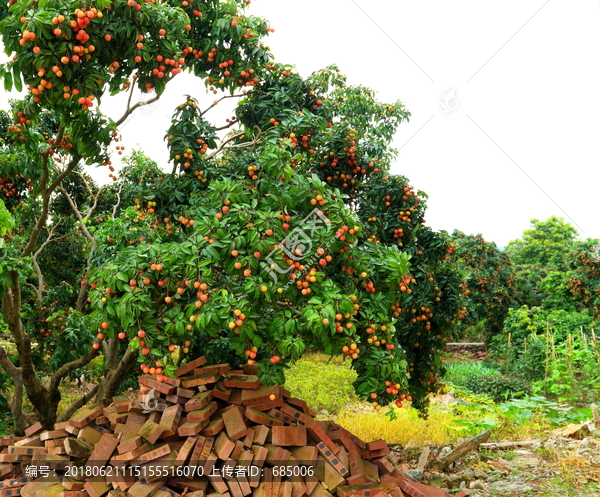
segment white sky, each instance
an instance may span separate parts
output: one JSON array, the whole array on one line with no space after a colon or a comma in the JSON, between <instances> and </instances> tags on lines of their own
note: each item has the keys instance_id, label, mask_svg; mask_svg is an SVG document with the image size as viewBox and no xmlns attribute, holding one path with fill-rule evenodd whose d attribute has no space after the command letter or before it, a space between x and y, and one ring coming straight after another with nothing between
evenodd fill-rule
<instances>
[{"instance_id":1,"label":"white sky","mask_svg":"<svg viewBox=\"0 0 600 497\"><path fill-rule=\"evenodd\" d=\"M413 115L410 122L401 125L393 145L401 151L391 172L407 176L415 187L429 194L427 221L434 229L478 233L502 246L529 227L529 219L559 215L578 227L583 237L600 238L597 200L600 183L600 152L596 142L600 129L600 42L600 5L598 0L508 0L500 3L469 0L458 2L439 1L411 2L396 0L253 0L249 13L267 18L275 31L266 39L278 62L295 64L302 76L335 62L352 84L363 84L376 90L381 100L402 100ZM137 145L166 168L168 155L163 140L174 107L182 101L182 95L190 94L205 102L212 102L215 97L206 95L203 85L188 75L177 76L159 102L132 117L122 128L127 153ZM102 109L116 119L125 102L118 98L104 101ZM222 124L232 113L223 104L214 111L215 121ZM454 89L455 99L443 97Z\"/></svg>"}]
</instances>

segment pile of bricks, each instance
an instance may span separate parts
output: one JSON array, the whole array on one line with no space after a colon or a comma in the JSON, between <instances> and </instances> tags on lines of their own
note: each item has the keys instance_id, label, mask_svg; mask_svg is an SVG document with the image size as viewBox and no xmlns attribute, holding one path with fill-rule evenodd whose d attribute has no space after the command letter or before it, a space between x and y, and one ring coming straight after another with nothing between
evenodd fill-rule
<instances>
[{"instance_id":1,"label":"pile of bricks","mask_svg":"<svg viewBox=\"0 0 600 497\"><path fill-rule=\"evenodd\" d=\"M315 421L313 412L304 401L293 397L281 386L262 387L253 366L231 372L229 364L206 365L206 359L201 357L179 368L173 377L159 383L152 375L139 377L140 391L135 394L115 397L109 407L94 407L81 410L67 422L57 423L51 431L43 430L39 423L29 427L25 437L0 436L0 497L247 497L333 497L388 497L441 497L449 495L444 491L415 482L397 470L386 457L390 450L384 440L366 443L332 421Z\"/></svg>"}]
</instances>

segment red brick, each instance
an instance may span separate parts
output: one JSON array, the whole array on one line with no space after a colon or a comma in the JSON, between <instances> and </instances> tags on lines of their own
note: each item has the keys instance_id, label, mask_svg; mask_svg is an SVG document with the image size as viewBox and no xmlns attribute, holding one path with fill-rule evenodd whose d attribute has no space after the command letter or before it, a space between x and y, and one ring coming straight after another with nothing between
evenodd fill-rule
<instances>
[{"instance_id":1,"label":"red brick","mask_svg":"<svg viewBox=\"0 0 600 497\"><path fill-rule=\"evenodd\" d=\"M310 494L307 494L311 497L333 497L332 495L321 483L317 482Z\"/></svg>"},{"instance_id":2,"label":"red brick","mask_svg":"<svg viewBox=\"0 0 600 497\"><path fill-rule=\"evenodd\" d=\"M204 428L208 426L209 422L208 420L201 422L187 422L180 425L177 431L177 435L181 437L186 437L195 436L199 434Z\"/></svg>"},{"instance_id":3,"label":"red brick","mask_svg":"<svg viewBox=\"0 0 600 497\"><path fill-rule=\"evenodd\" d=\"M268 454L268 450L264 446L258 445L252 445L252 451L254 455L252 465L257 466L262 468L266 460Z\"/></svg>"},{"instance_id":4,"label":"red brick","mask_svg":"<svg viewBox=\"0 0 600 497\"><path fill-rule=\"evenodd\" d=\"M26 437L30 437L43 431L42 423L38 422L25 429L24 433L25 433Z\"/></svg>"},{"instance_id":5,"label":"red brick","mask_svg":"<svg viewBox=\"0 0 600 497\"><path fill-rule=\"evenodd\" d=\"M206 441L206 437L198 436L193 448L190 456L188 466L198 466L203 448Z\"/></svg>"},{"instance_id":6,"label":"red brick","mask_svg":"<svg viewBox=\"0 0 600 497\"><path fill-rule=\"evenodd\" d=\"M222 418L224 422L225 428L229 437L233 442L241 438L245 437L248 432L248 428L245 422L244 417L240 411L236 408L225 411L222 414Z\"/></svg>"},{"instance_id":7,"label":"red brick","mask_svg":"<svg viewBox=\"0 0 600 497\"><path fill-rule=\"evenodd\" d=\"M225 432L221 432L217 437L214 444L214 450L219 459L224 460L228 459L236 444L229 438Z\"/></svg>"},{"instance_id":8,"label":"red brick","mask_svg":"<svg viewBox=\"0 0 600 497\"><path fill-rule=\"evenodd\" d=\"M137 437L130 439L127 443L122 443L117 446L117 450L118 454L123 454L131 451L143 445L145 440L140 436L135 436Z\"/></svg>"},{"instance_id":9,"label":"red brick","mask_svg":"<svg viewBox=\"0 0 600 497\"><path fill-rule=\"evenodd\" d=\"M89 423L94 420L101 415L103 411L103 407L90 407L92 408L83 409L78 412L69 420L69 424L77 428L81 428Z\"/></svg>"},{"instance_id":10,"label":"red brick","mask_svg":"<svg viewBox=\"0 0 600 497\"><path fill-rule=\"evenodd\" d=\"M185 466L189 457L192 453L198 438L197 436L189 436L179 451L177 455L177 463L180 465Z\"/></svg>"},{"instance_id":11,"label":"red brick","mask_svg":"<svg viewBox=\"0 0 600 497\"><path fill-rule=\"evenodd\" d=\"M107 493L110 489L106 482L105 477L100 476L92 478L84 484L84 488L87 493L92 497L99 497ZM37 497L37 492L35 496Z\"/></svg>"},{"instance_id":12,"label":"red brick","mask_svg":"<svg viewBox=\"0 0 600 497\"><path fill-rule=\"evenodd\" d=\"M153 444L157 441L163 432L163 428L157 423L153 421L148 420L138 431L138 435Z\"/></svg>"},{"instance_id":13,"label":"red brick","mask_svg":"<svg viewBox=\"0 0 600 497\"><path fill-rule=\"evenodd\" d=\"M182 397L184 398L191 399L196 393L196 391L192 389L187 389L182 387L178 387L175 393L178 397Z\"/></svg>"},{"instance_id":14,"label":"red brick","mask_svg":"<svg viewBox=\"0 0 600 497\"><path fill-rule=\"evenodd\" d=\"M158 392L165 395L173 394L176 390L177 387L169 384L165 382L158 382L153 375L143 375L138 378L138 382L141 386L145 386Z\"/></svg>"},{"instance_id":15,"label":"red brick","mask_svg":"<svg viewBox=\"0 0 600 497\"><path fill-rule=\"evenodd\" d=\"M346 481L348 485L356 485L363 484L368 482L367 478L362 474L355 474L357 475L353 475L346 478Z\"/></svg>"},{"instance_id":16,"label":"red brick","mask_svg":"<svg viewBox=\"0 0 600 497\"><path fill-rule=\"evenodd\" d=\"M307 445L302 447L290 447L290 451L293 457L297 460L303 465L307 465L307 466L316 464L318 456L318 450L316 446L311 446Z\"/></svg>"},{"instance_id":17,"label":"red brick","mask_svg":"<svg viewBox=\"0 0 600 497\"><path fill-rule=\"evenodd\" d=\"M182 384L184 388L190 388L214 383L218 382L221 376L217 371L212 373L205 373L197 375L185 377L182 380Z\"/></svg>"},{"instance_id":18,"label":"red brick","mask_svg":"<svg viewBox=\"0 0 600 497\"><path fill-rule=\"evenodd\" d=\"M279 488L279 497L291 497L292 495L292 483L289 481L286 481L282 482Z\"/></svg>"},{"instance_id":19,"label":"red brick","mask_svg":"<svg viewBox=\"0 0 600 497\"><path fill-rule=\"evenodd\" d=\"M291 397L287 399L286 398L286 402L293 407L298 409L305 413L305 414L310 415L310 410L307 405L306 402L300 399Z\"/></svg>"},{"instance_id":20,"label":"red brick","mask_svg":"<svg viewBox=\"0 0 600 497\"><path fill-rule=\"evenodd\" d=\"M167 408L163 411L160 423L158 424L163 428L163 432L160 437L163 438L176 434L182 410L180 405L177 404Z\"/></svg>"},{"instance_id":21,"label":"red brick","mask_svg":"<svg viewBox=\"0 0 600 497\"><path fill-rule=\"evenodd\" d=\"M199 375L209 373L219 373L221 376L230 371L230 363L221 363L223 364L210 365L199 368L195 368L192 372L196 375Z\"/></svg>"},{"instance_id":22,"label":"red brick","mask_svg":"<svg viewBox=\"0 0 600 497\"><path fill-rule=\"evenodd\" d=\"M367 479L374 482L379 481L379 471L377 466L371 462L366 460L362 460L362 469L364 474Z\"/></svg>"},{"instance_id":23,"label":"red brick","mask_svg":"<svg viewBox=\"0 0 600 497\"><path fill-rule=\"evenodd\" d=\"M215 385L212 391L214 397L218 399L222 400L226 402L228 401L232 393L232 389L225 386L223 379Z\"/></svg>"},{"instance_id":24,"label":"red brick","mask_svg":"<svg viewBox=\"0 0 600 497\"><path fill-rule=\"evenodd\" d=\"M390 449L386 446L384 449L380 449L371 451L364 451L362 454L362 458L366 460L378 458L382 457L390 453Z\"/></svg>"},{"instance_id":25,"label":"red brick","mask_svg":"<svg viewBox=\"0 0 600 497\"><path fill-rule=\"evenodd\" d=\"M249 447L252 445L254 438L255 434L255 430L248 427L248 431L246 435L243 440L244 446Z\"/></svg>"},{"instance_id":26,"label":"red brick","mask_svg":"<svg viewBox=\"0 0 600 497\"><path fill-rule=\"evenodd\" d=\"M41 447L46 445L40 440L39 436L33 436L35 437L30 437L24 438L14 443L14 446L21 447Z\"/></svg>"},{"instance_id":27,"label":"red brick","mask_svg":"<svg viewBox=\"0 0 600 497\"><path fill-rule=\"evenodd\" d=\"M271 429L272 439L272 443L279 446L303 446L307 445L307 434L305 426L275 426Z\"/></svg>"},{"instance_id":28,"label":"red brick","mask_svg":"<svg viewBox=\"0 0 600 497\"><path fill-rule=\"evenodd\" d=\"M340 450L335 443L330 439L321 427L314 422L310 422L305 424L308 431L309 436L316 442L323 442L335 455Z\"/></svg>"},{"instance_id":29,"label":"red brick","mask_svg":"<svg viewBox=\"0 0 600 497\"><path fill-rule=\"evenodd\" d=\"M200 422L208 420L218 409L218 405L215 401L211 401L213 402L208 403L204 408L197 410L192 411L188 413L187 418L187 422L195 422L199 421Z\"/></svg>"},{"instance_id":30,"label":"red brick","mask_svg":"<svg viewBox=\"0 0 600 497\"><path fill-rule=\"evenodd\" d=\"M212 451L213 445L214 447L215 438L213 437L206 437L206 440L203 446L200 456L199 460L201 464L208 459Z\"/></svg>"},{"instance_id":31,"label":"red brick","mask_svg":"<svg viewBox=\"0 0 600 497\"><path fill-rule=\"evenodd\" d=\"M202 434L205 436L214 436L221 432L224 428L224 422L221 417L217 417L212 419L207 426L203 429Z\"/></svg>"},{"instance_id":32,"label":"red brick","mask_svg":"<svg viewBox=\"0 0 600 497\"><path fill-rule=\"evenodd\" d=\"M212 391L208 391L204 392L201 392L194 395L184 406L184 410L188 412L201 409L205 407L212 399Z\"/></svg>"},{"instance_id":33,"label":"red brick","mask_svg":"<svg viewBox=\"0 0 600 497\"><path fill-rule=\"evenodd\" d=\"M52 431L45 431L40 434L39 438L42 442L43 441L59 438L64 438L70 435L69 434L66 430L54 430Z\"/></svg>"},{"instance_id":34,"label":"red brick","mask_svg":"<svg viewBox=\"0 0 600 497\"><path fill-rule=\"evenodd\" d=\"M229 489L231 496L232 497L244 497L244 495L237 480L235 479L231 479L226 482L226 484Z\"/></svg>"},{"instance_id":35,"label":"red brick","mask_svg":"<svg viewBox=\"0 0 600 497\"><path fill-rule=\"evenodd\" d=\"M379 494L383 494L383 490L375 483L367 483L359 485L343 486L337 487L336 492L338 497L373 497Z\"/></svg>"},{"instance_id":36,"label":"red brick","mask_svg":"<svg viewBox=\"0 0 600 497\"><path fill-rule=\"evenodd\" d=\"M279 408L283 406L283 399L279 398L277 399L268 401L255 404L251 404L250 407L255 410L264 412Z\"/></svg>"},{"instance_id":37,"label":"red brick","mask_svg":"<svg viewBox=\"0 0 600 497\"><path fill-rule=\"evenodd\" d=\"M245 416L254 423L269 426L281 426L285 423L272 417L265 413L251 409L252 408L247 408L245 412Z\"/></svg>"},{"instance_id":38,"label":"red brick","mask_svg":"<svg viewBox=\"0 0 600 497\"><path fill-rule=\"evenodd\" d=\"M91 447L94 447L101 439L102 435L99 431L88 425L80 429L79 433L77 435L77 439L82 442Z\"/></svg>"},{"instance_id":39,"label":"red brick","mask_svg":"<svg viewBox=\"0 0 600 497\"><path fill-rule=\"evenodd\" d=\"M268 387L260 386L254 390L246 389L242 390L241 396L242 404L246 406L265 402L270 401L270 396L275 394L276 398L281 398L281 387L277 385L275 385Z\"/></svg>"},{"instance_id":40,"label":"red brick","mask_svg":"<svg viewBox=\"0 0 600 497\"><path fill-rule=\"evenodd\" d=\"M255 390L260 387L260 379L255 375L235 375L231 374L226 376L224 380L225 387L232 388L248 389Z\"/></svg>"},{"instance_id":41,"label":"red brick","mask_svg":"<svg viewBox=\"0 0 600 497\"><path fill-rule=\"evenodd\" d=\"M238 439L235 443L234 449L230 455L230 458L236 460L236 462L243 449L244 449L244 445L242 441Z\"/></svg>"},{"instance_id":42,"label":"red brick","mask_svg":"<svg viewBox=\"0 0 600 497\"><path fill-rule=\"evenodd\" d=\"M155 449L145 453L141 455L136 458L136 462L142 462L151 461L167 455L171 453L170 445L166 444Z\"/></svg>"},{"instance_id":43,"label":"red brick","mask_svg":"<svg viewBox=\"0 0 600 497\"><path fill-rule=\"evenodd\" d=\"M323 483L329 491L334 491L339 486L345 484L345 478L327 461L323 457L319 457L317 463L314 468L314 473L321 483Z\"/></svg>"},{"instance_id":44,"label":"red brick","mask_svg":"<svg viewBox=\"0 0 600 497\"><path fill-rule=\"evenodd\" d=\"M101 466L105 465L112 455L116 448L118 444L118 440L112 435L108 433L105 433L94 449L88 460L88 462L96 466Z\"/></svg>"},{"instance_id":45,"label":"red brick","mask_svg":"<svg viewBox=\"0 0 600 497\"><path fill-rule=\"evenodd\" d=\"M202 356L178 368L175 372L175 376L179 377L187 374L193 370L193 369L198 368L202 366L207 363L206 357Z\"/></svg>"},{"instance_id":46,"label":"red brick","mask_svg":"<svg viewBox=\"0 0 600 497\"><path fill-rule=\"evenodd\" d=\"M297 422L297 419L296 419L289 415L284 413L281 410L273 408L268 411L269 415L281 421L285 424L293 424ZM254 406L251 407L254 409ZM282 406L283 408L283 403Z\"/></svg>"},{"instance_id":47,"label":"red brick","mask_svg":"<svg viewBox=\"0 0 600 497\"><path fill-rule=\"evenodd\" d=\"M324 442L320 442L317 444L317 448L322 455L326 458L339 473L344 477L350 473L343 465L339 459L329 448Z\"/></svg>"},{"instance_id":48,"label":"red brick","mask_svg":"<svg viewBox=\"0 0 600 497\"><path fill-rule=\"evenodd\" d=\"M398 476L398 471L386 457L380 457L382 458L373 459L372 462L378 466L380 475L386 474L390 474L393 476Z\"/></svg>"},{"instance_id":49,"label":"red brick","mask_svg":"<svg viewBox=\"0 0 600 497\"><path fill-rule=\"evenodd\" d=\"M138 481L128 489L127 493L127 497L149 497L155 494L163 484L161 482L143 483Z\"/></svg>"},{"instance_id":50,"label":"red brick","mask_svg":"<svg viewBox=\"0 0 600 497\"><path fill-rule=\"evenodd\" d=\"M256 425L252 427L254 428L255 433L253 441L254 444L263 445L265 442L270 432L270 428L265 425Z\"/></svg>"}]
</instances>

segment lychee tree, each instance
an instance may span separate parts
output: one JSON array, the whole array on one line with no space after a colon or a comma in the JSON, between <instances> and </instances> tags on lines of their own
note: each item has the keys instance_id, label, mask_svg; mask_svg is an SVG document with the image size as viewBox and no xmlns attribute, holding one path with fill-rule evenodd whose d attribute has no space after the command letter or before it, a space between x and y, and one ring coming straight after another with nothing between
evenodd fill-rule
<instances>
[{"instance_id":1,"label":"lychee tree","mask_svg":"<svg viewBox=\"0 0 600 497\"><path fill-rule=\"evenodd\" d=\"M44 384L39 378L32 345L31 328L23 322L23 298L28 299L29 279L34 272L41 281L34 259L41 257L57 232L52 225L58 217L51 211L57 196L64 196L74 212L79 237L88 244L84 265L89 271L96 243L93 232L87 227L93 213L79 208L75 197L69 195L69 182L82 165L104 165L111 169L110 176L116 180L110 160L110 146L119 141L118 127L137 109L160 97L168 82L186 69L205 79L215 91L251 88L261 76L269 53L260 40L270 29L262 19L244 15L245 2L235 1L137 2L133 0L45 1L11 0L0 7L0 35L10 62L0 65L0 74L6 90L26 91L25 97L11 104L11 122L3 136L5 146L14 148L3 150L2 175L3 192L20 197L13 206L32 210L27 226L14 233L8 257L2 261L2 310L4 319L14 337L19 355L19 367L12 363L4 351L0 348L0 362L17 384L25 389L43 424L53 426L60 397L59 384L67 375L88 363L100 352L90 346L86 353L58 368ZM112 121L97 109L104 94L115 94L130 91L127 107L119 120ZM106 361L108 370L123 374L131 364L132 356L109 342L103 352L112 359ZM78 289L73 308L85 316L84 302L88 290L85 273L67 284ZM39 300L48 290L41 282L31 298L38 301L30 307L45 307ZM88 395L72 403L62 416L66 417L92 397ZM132 97L136 89L150 95L136 103ZM22 432L22 420L16 423Z\"/></svg>"},{"instance_id":2,"label":"lychee tree","mask_svg":"<svg viewBox=\"0 0 600 497\"><path fill-rule=\"evenodd\" d=\"M63 419L95 395L98 401L109 401L134 363L161 380L193 351L226 355L228 351L254 367L265 383L284 381L284 369L309 349L344 355L358 372L356 391L379 406L407 399L424 411L428 394L437 390L442 370L439 352L462 311L458 275L444 257L453 250L447 236L424 227L425 195L388 172L394 154L388 145L398 125L411 116L401 103L379 103L370 89L349 86L334 66L302 79L291 67L273 62L260 38L270 30L264 20L243 15L243 1L175 2L98 1L34 2L19 0L1 13L0 32L11 61L0 68L6 89L26 87L27 96L14 104L6 142L28 158L24 161L6 161L2 176L25 180L25 199L14 207L34 212L27 229L11 233L9 256L2 261L2 312L16 343L20 363L17 367L0 347L0 363L27 394L44 426L55 423L62 379L103 353L106 374L96 389L72 404L63 415ZM116 181L109 148L120 139L118 128L134 110L160 96L168 82L182 71L190 71L204 80L210 92L230 91L206 108L189 96L177 109L165 136L170 155L169 173L152 167L142 172L133 205L126 205L134 189L97 189L85 175L85 166L105 165ZM62 215L71 218L71 231L82 248L82 270L67 286L77 289L68 305L53 307L44 334L85 335L80 342L93 341L92 346L53 370L47 383L40 381L29 326L23 318L23 295L42 307L48 291L36 263L59 234L57 224ZM104 93L134 92L135 88L153 96L127 107L121 119L113 121L97 110ZM208 109L229 96L241 99L234 116L223 127L207 121ZM55 340L60 349L69 341Z\"/></svg>"},{"instance_id":3,"label":"lychee tree","mask_svg":"<svg viewBox=\"0 0 600 497\"><path fill-rule=\"evenodd\" d=\"M468 235L455 229L452 237L455 250L451 257L455 260L460 269L465 271L466 277L464 284L465 292L468 297L466 303L466 315L460 320L459 333L463 332L469 327L474 326L483 321L485 322L485 337L489 339L502 331L504 322L509 309L513 305L517 292L514 270L508 254L497 247L495 243L486 241L481 234L475 235Z\"/></svg>"},{"instance_id":4,"label":"lychee tree","mask_svg":"<svg viewBox=\"0 0 600 497\"><path fill-rule=\"evenodd\" d=\"M257 366L263 383L284 382L284 369L309 349L345 355L359 374L355 387L360 395L381 405L410 399L419 408L426 406L427 394L436 391L442 370L439 353L462 311L458 274L444 259L452 249L447 235L423 227L424 194L409 186L405 178L386 175L390 154L386 145L398 124L409 116L401 103L380 105L365 88L348 87L336 68L325 69L304 80L285 65L270 64L268 76L240 102L235 119L242 126L227 138L218 153L205 153L214 138L215 128L204 120L205 113L193 98L181 104L166 136L176 174L150 182L144 196L119 219L104 223L98 236L97 267L88 278L94 288L89 297L101 338L119 336L140 353L141 369L162 379L176 368L171 353L180 348L180 358L201 346L203 352L227 347L247 364ZM353 104L341 103L344 91Z\"/></svg>"}]
</instances>

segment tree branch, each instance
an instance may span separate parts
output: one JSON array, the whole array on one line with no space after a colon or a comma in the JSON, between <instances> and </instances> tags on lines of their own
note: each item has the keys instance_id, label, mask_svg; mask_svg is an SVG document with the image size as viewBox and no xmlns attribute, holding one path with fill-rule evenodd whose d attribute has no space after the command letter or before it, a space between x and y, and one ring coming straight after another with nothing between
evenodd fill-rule
<instances>
[{"instance_id":1,"label":"tree branch","mask_svg":"<svg viewBox=\"0 0 600 497\"><path fill-rule=\"evenodd\" d=\"M57 421L61 422L69 420L75 412L89 402L96 394L100 387L100 385L98 382L92 389L69 405L65 410L59 417Z\"/></svg>"},{"instance_id":2,"label":"tree branch","mask_svg":"<svg viewBox=\"0 0 600 497\"><path fill-rule=\"evenodd\" d=\"M80 156L74 156L68 166L58 176L49 187L45 189L42 198L42 209L41 214L32 230L29 240L21 255L21 258L30 256L33 251L39 237L41 230L45 225L48 217L49 205L50 199L52 194L65 178L69 174L74 170L80 160Z\"/></svg>"},{"instance_id":3,"label":"tree branch","mask_svg":"<svg viewBox=\"0 0 600 497\"><path fill-rule=\"evenodd\" d=\"M73 370L77 369L86 365L100 353L99 349L90 348L86 354L78 359L72 361L61 366L51 377L49 386L48 390L52 391L58 388L58 386L64 377Z\"/></svg>"},{"instance_id":4,"label":"tree branch","mask_svg":"<svg viewBox=\"0 0 600 497\"><path fill-rule=\"evenodd\" d=\"M200 113L201 117L214 107L221 101L227 98L239 98L248 95L248 93L246 94L226 95L222 97L216 101L206 109Z\"/></svg>"},{"instance_id":5,"label":"tree branch","mask_svg":"<svg viewBox=\"0 0 600 497\"><path fill-rule=\"evenodd\" d=\"M210 160L224 149L227 148L240 148L252 146L258 143L258 139L263 135L259 132L252 141L227 147L226 146L227 144L236 139L243 137L245 133L239 133L231 136L223 141L216 150L207 156L206 155L206 160Z\"/></svg>"},{"instance_id":6,"label":"tree branch","mask_svg":"<svg viewBox=\"0 0 600 497\"><path fill-rule=\"evenodd\" d=\"M48 162L50 150L54 147L50 145L41 153L41 158L42 174L40 180L40 188L42 196L44 196L46 192L47 183L49 176ZM55 138L54 143L55 144L61 141L65 130L64 123L61 122Z\"/></svg>"},{"instance_id":7,"label":"tree branch","mask_svg":"<svg viewBox=\"0 0 600 497\"><path fill-rule=\"evenodd\" d=\"M131 107L129 105L130 102L128 100L128 106L125 112L121 118L115 122L116 126L120 126L137 108L145 106L155 102L159 100L160 96L158 93L156 96L146 101L140 101Z\"/></svg>"},{"instance_id":8,"label":"tree branch","mask_svg":"<svg viewBox=\"0 0 600 497\"><path fill-rule=\"evenodd\" d=\"M92 244L91 253L95 249L96 243L95 237L89 232L85 224L84 219L76 203L65 189L64 189L61 184L58 188L68 201L70 205L72 210L77 218L84 235Z\"/></svg>"},{"instance_id":9,"label":"tree branch","mask_svg":"<svg viewBox=\"0 0 600 497\"><path fill-rule=\"evenodd\" d=\"M121 201L121 194L123 186L124 183L121 183L119 187L119 189L117 193L117 199L118 199L117 203L113 206L112 219L115 219L116 213Z\"/></svg>"},{"instance_id":10,"label":"tree branch","mask_svg":"<svg viewBox=\"0 0 600 497\"><path fill-rule=\"evenodd\" d=\"M60 218L57 223L55 223L49 231L48 236L44 242L40 246L36 252L32 256L32 262L35 271L38 277L38 286L36 289L36 296L39 302L41 302L43 298L44 282L43 274L39 265L37 259L40 254L49 243L53 241L53 237L54 231L60 223Z\"/></svg>"},{"instance_id":11,"label":"tree branch","mask_svg":"<svg viewBox=\"0 0 600 497\"><path fill-rule=\"evenodd\" d=\"M16 367L12 362L8 356L4 347L0 347L0 364L4 369L13 379L19 377L22 373L22 368Z\"/></svg>"}]
</instances>

